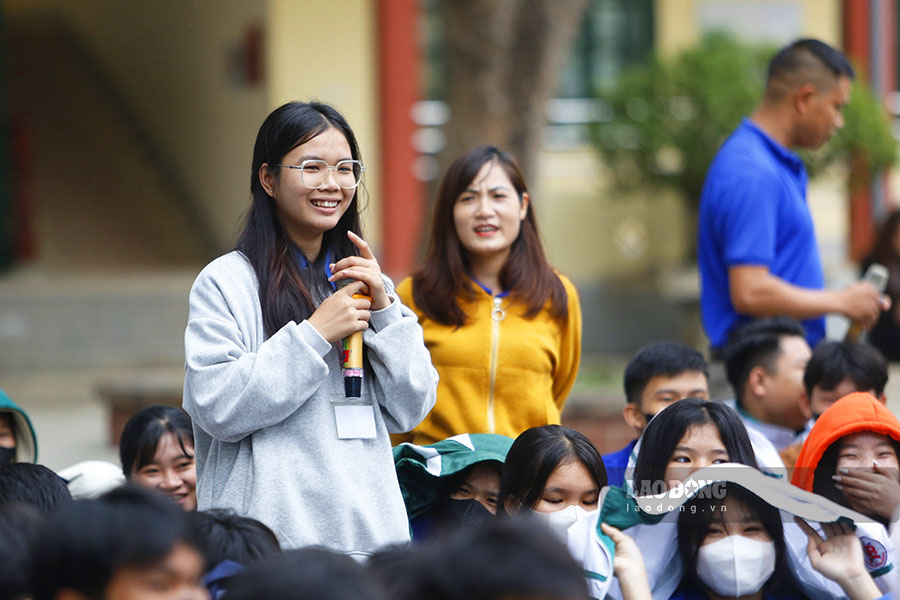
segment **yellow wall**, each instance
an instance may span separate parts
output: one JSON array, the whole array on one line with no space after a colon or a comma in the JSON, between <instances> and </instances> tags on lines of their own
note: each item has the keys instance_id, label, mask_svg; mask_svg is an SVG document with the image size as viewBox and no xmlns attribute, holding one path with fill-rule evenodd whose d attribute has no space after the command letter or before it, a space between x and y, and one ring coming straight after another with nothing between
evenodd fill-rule
<instances>
[{"instance_id":1,"label":"yellow wall","mask_svg":"<svg viewBox=\"0 0 900 600\"><path fill-rule=\"evenodd\" d=\"M367 170L366 185L369 192L368 208L363 214L366 237L377 248L380 242L380 222L377 197L380 177L378 149L376 33L373 2L361 0L331 0L327 2L298 2L294 0L269 0L267 23L267 55L269 59L268 100L271 109L287 101L316 99L334 106L344 115L356 135Z\"/></svg>"},{"instance_id":2,"label":"yellow wall","mask_svg":"<svg viewBox=\"0 0 900 600\"><path fill-rule=\"evenodd\" d=\"M367 185L370 195L364 221L368 239L377 247L380 233L377 205L378 161L375 17L374 4L368 0L331 0L327 2L219 0L127 2L114 0L5 0L5 10L51 9L61 16L88 46L102 68L126 97L171 162L178 168L216 236L221 251L232 245L239 219L248 206L252 149L257 129L268 112L287 101L316 99L333 105L345 115L357 136L367 168ZM249 26L263 27L265 72L263 83L252 88L237 82L229 65Z\"/></svg>"},{"instance_id":3,"label":"yellow wall","mask_svg":"<svg viewBox=\"0 0 900 600\"><path fill-rule=\"evenodd\" d=\"M720 4L756 5L761 13L771 12L773 5L793 4L799 7L801 15L801 31L797 31L797 37L816 37L828 43L839 46L841 41L841 0L751 0L671 0L655 0L655 32L657 49L661 55L668 55L695 44L701 36L697 15L700 5L713 1Z\"/></svg>"},{"instance_id":4,"label":"yellow wall","mask_svg":"<svg viewBox=\"0 0 900 600\"><path fill-rule=\"evenodd\" d=\"M106 0L57 1L57 9L90 48L100 64L128 99L170 161L176 165L216 236L220 251L233 243L237 220L248 206L250 165L254 136L267 108L264 86L249 88L236 82L229 70L230 55L241 42L248 26L263 22L266 4L241 0L219 0L215 2L185 2L174 0L147 2L113 2Z\"/></svg>"},{"instance_id":5,"label":"yellow wall","mask_svg":"<svg viewBox=\"0 0 900 600\"><path fill-rule=\"evenodd\" d=\"M532 187L532 202L551 265L578 282L595 282L611 279L632 279L660 269L679 267L691 249L689 213L677 194L669 190L647 189L627 195L614 190L611 175L591 148L580 150L541 152L535 183Z\"/></svg>"}]
</instances>

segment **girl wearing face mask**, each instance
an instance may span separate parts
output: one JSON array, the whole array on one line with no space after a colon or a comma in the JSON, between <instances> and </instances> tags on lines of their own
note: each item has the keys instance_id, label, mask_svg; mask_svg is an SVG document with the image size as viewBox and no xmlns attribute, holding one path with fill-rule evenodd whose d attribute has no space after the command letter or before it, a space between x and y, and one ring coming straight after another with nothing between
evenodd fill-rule
<instances>
[{"instance_id":1,"label":"girl wearing face mask","mask_svg":"<svg viewBox=\"0 0 900 600\"><path fill-rule=\"evenodd\" d=\"M15 404L4 391L0 388L0 466L11 464L15 462L24 462L37 463L37 440L35 432L30 420L25 411Z\"/></svg>"},{"instance_id":2,"label":"girl wearing face mask","mask_svg":"<svg viewBox=\"0 0 900 600\"><path fill-rule=\"evenodd\" d=\"M159 405L144 408L133 415L124 427L119 446L120 459L126 479L141 486L154 489L168 496L187 512L197 508L194 438L190 418L181 408Z\"/></svg>"},{"instance_id":3,"label":"girl wearing face mask","mask_svg":"<svg viewBox=\"0 0 900 600\"><path fill-rule=\"evenodd\" d=\"M490 434L462 434L433 444L422 446L406 443L396 446L393 451L398 480L407 510L413 542L418 544L436 537L442 537L463 526L479 525L496 515L501 468L513 440L505 436Z\"/></svg>"},{"instance_id":4,"label":"girl wearing face mask","mask_svg":"<svg viewBox=\"0 0 900 600\"><path fill-rule=\"evenodd\" d=\"M732 462L758 467L747 432L736 411L724 403L697 398L686 398L667 407L651 420L640 439L632 484L635 495L642 496L662 493L681 482L695 471L713 464Z\"/></svg>"},{"instance_id":5,"label":"girl wearing face mask","mask_svg":"<svg viewBox=\"0 0 900 600\"><path fill-rule=\"evenodd\" d=\"M597 450L585 436L575 430L557 425L548 425L529 429L518 436L509 451L501 475L498 503L500 512L513 515L528 509L549 522L554 529L563 531L584 514L597 508L600 491L607 483L605 468Z\"/></svg>"},{"instance_id":6,"label":"girl wearing face mask","mask_svg":"<svg viewBox=\"0 0 900 600\"><path fill-rule=\"evenodd\" d=\"M784 528L780 511L739 486L731 484L723 488L726 496L720 499L694 499L685 504L678 520L678 550L682 563L687 566L681 586L671 600L783 600L805 598L793 585L784 539ZM849 526L837 523L823 525L828 539L821 537L805 523L800 523L810 539L807 550L813 568L837 583L851 600L873 600L882 596L865 569L861 545Z\"/></svg>"},{"instance_id":7,"label":"girl wearing face mask","mask_svg":"<svg viewBox=\"0 0 900 600\"><path fill-rule=\"evenodd\" d=\"M401 300L417 314L434 364L440 375L436 405L427 418L408 435L393 438L425 445L460 433L494 433L515 437L529 427L559 423L561 410L575 379L580 361L582 318L577 293L571 282L548 263L541 243L533 203L515 158L490 145L475 148L456 158L442 178L433 217L429 247L422 266L396 288Z\"/></svg>"},{"instance_id":8,"label":"girl wearing face mask","mask_svg":"<svg viewBox=\"0 0 900 600\"><path fill-rule=\"evenodd\" d=\"M582 527L589 521L596 518L600 491L607 483L605 468L600 454L589 440L580 432L558 425L548 425L528 429L518 436L508 452L501 475L498 515L529 515L545 522L564 544L567 539L567 532L575 525ZM615 545L614 575L621 584L622 597L626 600L651 600L641 553L631 538L615 528L604 523L599 525L602 531Z\"/></svg>"},{"instance_id":9,"label":"girl wearing face mask","mask_svg":"<svg viewBox=\"0 0 900 600\"><path fill-rule=\"evenodd\" d=\"M696 470L715 464L734 462L756 467L756 460L747 432L736 411L723 403L697 398L685 398L665 408L649 422L635 448L637 455L631 478L627 469L624 488L638 496L658 495L674 488ZM677 512L668 512L658 524L638 524L623 531L633 539L643 558L647 579L654 598L667 597L674 592L682 578L683 570L677 547ZM609 595L617 600L626 597L618 582L610 586Z\"/></svg>"}]
</instances>

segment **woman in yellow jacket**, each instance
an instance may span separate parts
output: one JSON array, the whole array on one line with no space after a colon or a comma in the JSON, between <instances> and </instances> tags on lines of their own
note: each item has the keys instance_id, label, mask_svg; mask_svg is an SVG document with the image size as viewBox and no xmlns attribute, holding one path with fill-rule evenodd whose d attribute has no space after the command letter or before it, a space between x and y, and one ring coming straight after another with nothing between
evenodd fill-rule
<instances>
[{"instance_id":1,"label":"woman in yellow jacket","mask_svg":"<svg viewBox=\"0 0 900 600\"><path fill-rule=\"evenodd\" d=\"M582 320L577 293L571 282L552 268L545 257L524 179L514 158L492 146L480 146L458 157L449 167L440 184L427 254L422 267L398 286L397 294L418 316L434 364L440 375L436 405L427 418L410 433L393 439L427 445L459 433L496 433L514 438L530 427L559 423L561 410L576 376L580 360Z\"/></svg>"}]
</instances>

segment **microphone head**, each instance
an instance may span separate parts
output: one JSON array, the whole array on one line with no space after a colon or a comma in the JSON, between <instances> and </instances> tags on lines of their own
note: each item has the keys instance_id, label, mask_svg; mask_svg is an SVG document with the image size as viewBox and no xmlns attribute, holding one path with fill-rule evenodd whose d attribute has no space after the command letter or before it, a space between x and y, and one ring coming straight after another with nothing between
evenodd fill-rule
<instances>
[{"instance_id":1,"label":"microphone head","mask_svg":"<svg viewBox=\"0 0 900 600\"><path fill-rule=\"evenodd\" d=\"M862 279L877 289L879 293L883 293L885 291L889 277L888 269L883 265L877 263L873 263L868 267Z\"/></svg>"}]
</instances>

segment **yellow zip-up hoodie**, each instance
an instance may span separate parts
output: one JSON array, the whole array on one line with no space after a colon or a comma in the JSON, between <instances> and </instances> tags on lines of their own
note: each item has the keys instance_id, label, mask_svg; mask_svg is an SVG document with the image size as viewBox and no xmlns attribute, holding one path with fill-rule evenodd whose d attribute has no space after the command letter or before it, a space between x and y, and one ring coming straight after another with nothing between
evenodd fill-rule
<instances>
[{"instance_id":1,"label":"yellow zip-up hoodie","mask_svg":"<svg viewBox=\"0 0 900 600\"><path fill-rule=\"evenodd\" d=\"M440 376L435 407L411 433L392 436L393 444L408 441L418 444L430 444L460 433L496 433L514 438L530 427L559 423L564 403L577 375L581 351L582 317L576 288L565 276L558 274L567 292L568 320L564 326L552 318L547 307L532 319L524 318L524 307L511 301L509 297L492 297L473 282L475 301L460 296L459 302L468 317L467 324L459 328L438 323L424 316L413 300L411 277L406 279L396 288L401 301L417 314L432 361Z\"/></svg>"}]
</instances>

